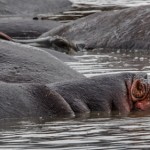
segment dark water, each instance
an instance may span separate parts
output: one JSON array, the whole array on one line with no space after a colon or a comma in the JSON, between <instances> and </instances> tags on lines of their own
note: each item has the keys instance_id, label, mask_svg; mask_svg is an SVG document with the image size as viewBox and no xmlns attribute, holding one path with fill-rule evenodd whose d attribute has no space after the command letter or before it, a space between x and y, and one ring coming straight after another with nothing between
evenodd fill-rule
<instances>
[{"instance_id":1,"label":"dark water","mask_svg":"<svg viewBox=\"0 0 150 150\"><path fill-rule=\"evenodd\" d=\"M0 136L0 148L3 149L49 149L56 150L54 149L67 150L86 150L115 149L113 150L119 149L123 150L130 149L141 149L150 148L149 141L150 143L150 117L145 114L133 114L129 117L95 118L87 118L73 119L58 121L59 120L53 121L44 121L40 120L35 122L35 120L25 121L19 121L15 120L9 122L1 123Z\"/></svg>"},{"instance_id":2,"label":"dark water","mask_svg":"<svg viewBox=\"0 0 150 150\"><path fill-rule=\"evenodd\" d=\"M110 117L98 116L98 114L94 114L89 117L83 117L71 119L62 119L62 118L51 120L46 120L41 118L37 119L13 120L0 120L0 149L6 150L7 149L11 150L13 149L17 150L24 149L40 149L63 150L101 150L108 149L112 150L141 149L150 149L150 112L140 112L136 113L133 113L126 117L116 116ZM102 52L85 52L74 57L79 61L75 62L65 62L74 69L80 72L88 77L98 75L102 73L130 71L142 71L150 73L150 56L149 52L145 50L141 51L135 51L116 50L112 52L108 51ZM116 4L122 3L131 4L140 5L144 3L149 3L149 1L127 1L117 0ZM105 3L115 3L111 0L103 1L97 0L84 0L84 2L90 3L94 3L101 4L98 2Z\"/></svg>"}]
</instances>

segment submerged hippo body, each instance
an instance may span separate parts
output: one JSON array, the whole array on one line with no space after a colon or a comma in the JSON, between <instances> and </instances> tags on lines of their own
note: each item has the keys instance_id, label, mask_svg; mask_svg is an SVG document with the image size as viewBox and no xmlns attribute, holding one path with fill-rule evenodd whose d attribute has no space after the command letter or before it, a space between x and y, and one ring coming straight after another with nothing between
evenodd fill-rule
<instances>
[{"instance_id":1,"label":"submerged hippo body","mask_svg":"<svg viewBox=\"0 0 150 150\"><path fill-rule=\"evenodd\" d=\"M149 27L150 21L149 17L150 9L150 5L146 6L144 6L129 8L122 10L111 12L113 11L107 12L102 12L96 13L69 23L61 26L49 31L49 32L43 34L41 37L53 36L57 35L62 36L72 41L79 41L85 44L85 48L89 50L91 49L102 48L111 48L117 49L115 48L124 49L150 49L150 41L149 43L150 35L149 33L150 29L150 25Z\"/></svg>"},{"instance_id":2,"label":"submerged hippo body","mask_svg":"<svg viewBox=\"0 0 150 150\"><path fill-rule=\"evenodd\" d=\"M117 111L120 114L126 115L130 112L136 108L140 109L145 110L150 108L150 87L148 83L147 74L143 73L120 73L116 74L112 74L102 75L88 79L84 79L52 84L24 84L0 83L0 118L9 118L32 117L44 117L65 116L70 117L75 116L78 114L83 114L96 111L97 112L103 112L110 115L113 111Z\"/></svg>"},{"instance_id":3,"label":"submerged hippo body","mask_svg":"<svg viewBox=\"0 0 150 150\"><path fill-rule=\"evenodd\" d=\"M54 50L62 52L69 54L73 54L77 52L78 51L82 50L81 46L79 46L79 44L74 43L62 37L58 36L50 36L42 38L32 39L22 39L24 40L18 39L14 39L8 35L2 32L0 32L0 39L1 39L14 42L17 43L19 43L31 45L36 47L49 48L47 49L52 48Z\"/></svg>"},{"instance_id":4,"label":"submerged hippo body","mask_svg":"<svg viewBox=\"0 0 150 150\"><path fill-rule=\"evenodd\" d=\"M50 53L38 48L36 48L19 44L1 40L0 43L0 81L15 83L49 83L58 82L66 80L83 78L83 75L82 75L74 70L52 55Z\"/></svg>"},{"instance_id":5,"label":"submerged hippo body","mask_svg":"<svg viewBox=\"0 0 150 150\"><path fill-rule=\"evenodd\" d=\"M60 25L61 25L61 23L56 21L46 20L33 20L29 18L19 17L4 17L0 19L0 30L6 34L7 34L13 38L36 38L42 34L42 33L46 32L51 29Z\"/></svg>"}]
</instances>

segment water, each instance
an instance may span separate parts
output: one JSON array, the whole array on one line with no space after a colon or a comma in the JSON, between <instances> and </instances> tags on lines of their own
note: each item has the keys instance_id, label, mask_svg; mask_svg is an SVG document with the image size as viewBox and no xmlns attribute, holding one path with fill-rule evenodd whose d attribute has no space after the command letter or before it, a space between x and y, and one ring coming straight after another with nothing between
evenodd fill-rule
<instances>
[{"instance_id":1,"label":"water","mask_svg":"<svg viewBox=\"0 0 150 150\"><path fill-rule=\"evenodd\" d=\"M150 149L150 112L139 112L137 113L133 113L126 117L115 116L111 117L98 116L98 114L93 114L90 116L85 116L77 118L71 119L64 119L60 118L52 120L39 118L18 120L13 119L11 120L0 120L0 149L6 150L35 149L67 150L98 150L103 149L109 150L144 149ZM149 52L143 50L142 52L134 51L123 51L117 50L113 52L85 52L74 57L79 61L75 62L66 62L69 66L83 74L88 77L94 76L98 75L102 73L117 72L134 71L141 71L150 73L150 58ZM72 0L72 1L103 5L117 4L134 6L139 5L148 4L150 1L142 1L134 0L130 1L124 0L119 0L115 1L111 0Z\"/></svg>"},{"instance_id":2,"label":"water","mask_svg":"<svg viewBox=\"0 0 150 150\"><path fill-rule=\"evenodd\" d=\"M69 0L75 3L91 4L98 5L116 5L131 6L135 6L146 5L150 4L150 1L148 0L114 0L116 1L112 0Z\"/></svg>"},{"instance_id":3,"label":"water","mask_svg":"<svg viewBox=\"0 0 150 150\"><path fill-rule=\"evenodd\" d=\"M101 150L108 149L123 149L121 150L130 149L139 149L150 148L149 144L150 140L150 118L147 116L143 117L139 116L137 117L131 115L131 116L123 118L116 117L112 118L87 118L57 121L43 121L36 122L32 120L28 121L15 121L8 127L6 127L5 124L8 126L9 122L5 122L3 127L1 122L0 137L0 148L3 149L19 149L17 150L24 149L49 149L53 150L57 149L64 150L71 150L69 149L75 150L79 149L80 150L90 150L103 149Z\"/></svg>"},{"instance_id":4,"label":"water","mask_svg":"<svg viewBox=\"0 0 150 150\"><path fill-rule=\"evenodd\" d=\"M83 74L87 77L90 77L99 75L102 73L118 72L135 71L140 71L150 73L150 61L149 52L145 50L138 52L140 51L132 50L133 51L125 50L117 50L115 51L102 53L96 52L85 52L82 54L75 56L74 57L79 61L75 62L66 62L68 65L77 71Z\"/></svg>"}]
</instances>

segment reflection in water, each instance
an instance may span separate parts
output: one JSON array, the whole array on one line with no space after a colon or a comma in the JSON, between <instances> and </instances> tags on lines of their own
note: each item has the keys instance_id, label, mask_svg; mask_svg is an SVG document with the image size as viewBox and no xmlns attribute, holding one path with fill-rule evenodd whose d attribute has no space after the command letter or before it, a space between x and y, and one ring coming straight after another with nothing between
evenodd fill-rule
<instances>
[{"instance_id":1,"label":"reflection in water","mask_svg":"<svg viewBox=\"0 0 150 150\"><path fill-rule=\"evenodd\" d=\"M74 57L79 61L75 62L66 62L69 66L83 74L88 77L98 75L102 73L114 72L133 71L145 71L149 73L150 66L149 64L150 60L149 53L148 51L141 52L137 51L131 52L125 50L120 52L120 50L118 50L113 52L93 53L84 52L84 55L79 55Z\"/></svg>"},{"instance_id":2,"label":"reflection in water","mask_svg":"<svg viewBox=\"0 0 150 150\"><path fill-rule=\"evenodd\" d=\"M85 4L83 3L98 5L117 5L115 4L120 5L133 6L146 5L150 4L150 1L148 0L131 0L133 1L129 0L114 0L116 1L112 0L69 0L75 3L81 3Z\"/></svg>"},{"instance_id":3,"label":"reflection in water","mask_svg":"<svg viewBox=\"0 0 150 150\"><path fill-rule=\"evenodd\" d=\"M10 149L14 148L15 149L48 149L46 148L55 149L67 150L74 149L72 150L81 149L79 150L92 149L133 149L150 148L149 144L150 140L150 121L149 117L138 117L138 118L130 116L131 117L126 117L122 118L118 117L110 118L96 118L80 119L57 121L40 123L29 121L23 121L17 122L8 129L7 130L3 129L0 130L0 148L3 149L5 148Z\"/></svg>"}]
</instances>

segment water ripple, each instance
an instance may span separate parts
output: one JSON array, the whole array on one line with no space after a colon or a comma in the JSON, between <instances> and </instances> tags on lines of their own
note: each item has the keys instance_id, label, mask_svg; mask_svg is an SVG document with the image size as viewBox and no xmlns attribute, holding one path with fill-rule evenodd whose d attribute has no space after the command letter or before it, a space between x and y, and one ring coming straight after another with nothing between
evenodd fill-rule
<instances>
[{"instance_id":1,"label":"water ripple","mask_svg":"<svg viewBox=\"0 0 150 150\"><path fill-rule=\"evenodd\" d=\"M69 0L75 3L81 3L86 4L84 3L88 4L101 5L117 5L115 4L119 5L128 6L133 6L146 5L150 4L150 1L148 0L143 0L145 1L141 0L131 0L133 1L127 0L115 0L117 1L111 0Z\"/></svg>"},{"instance_id":2,"label":"water ripple","mask_svg":"<svg viewBox=\"0 0 150 150\"><path fill-rule=\"evenodd\" d=\"M134 148L135 149L150 148L149 144L150 140L150 116L144 117L135 118L131 117L119 118L93 118L77 120L71 120L51 122L52 121L39 124L31 122L24 122L24 124L17 125L15 131L2 130L0 133L0 148L3 149L61 149L65 150L74 149L115 149L130 149Z\"/></svg>"},{"instance_id":3,"label":"water ripple","mask_svg":"<svg viewBox=\"0 0 150 150\"><path fill-rule=\"evenodd\" d=\"M95 76L96 76L102 73L117 72L136 71L141 71L149 73L149 71L150 65L149 67L150 60L147 54L135 53L130 52L122 53L121 53L117 51L115 54L115 52L106 54L107 53L103 53L99 54L100 53L95 54L87 53L86 51L86 54L77 56L73 56L79 61L73 62L66 62L67 65L79 72L88 77Z\"/></svg>"}]
</instances>

